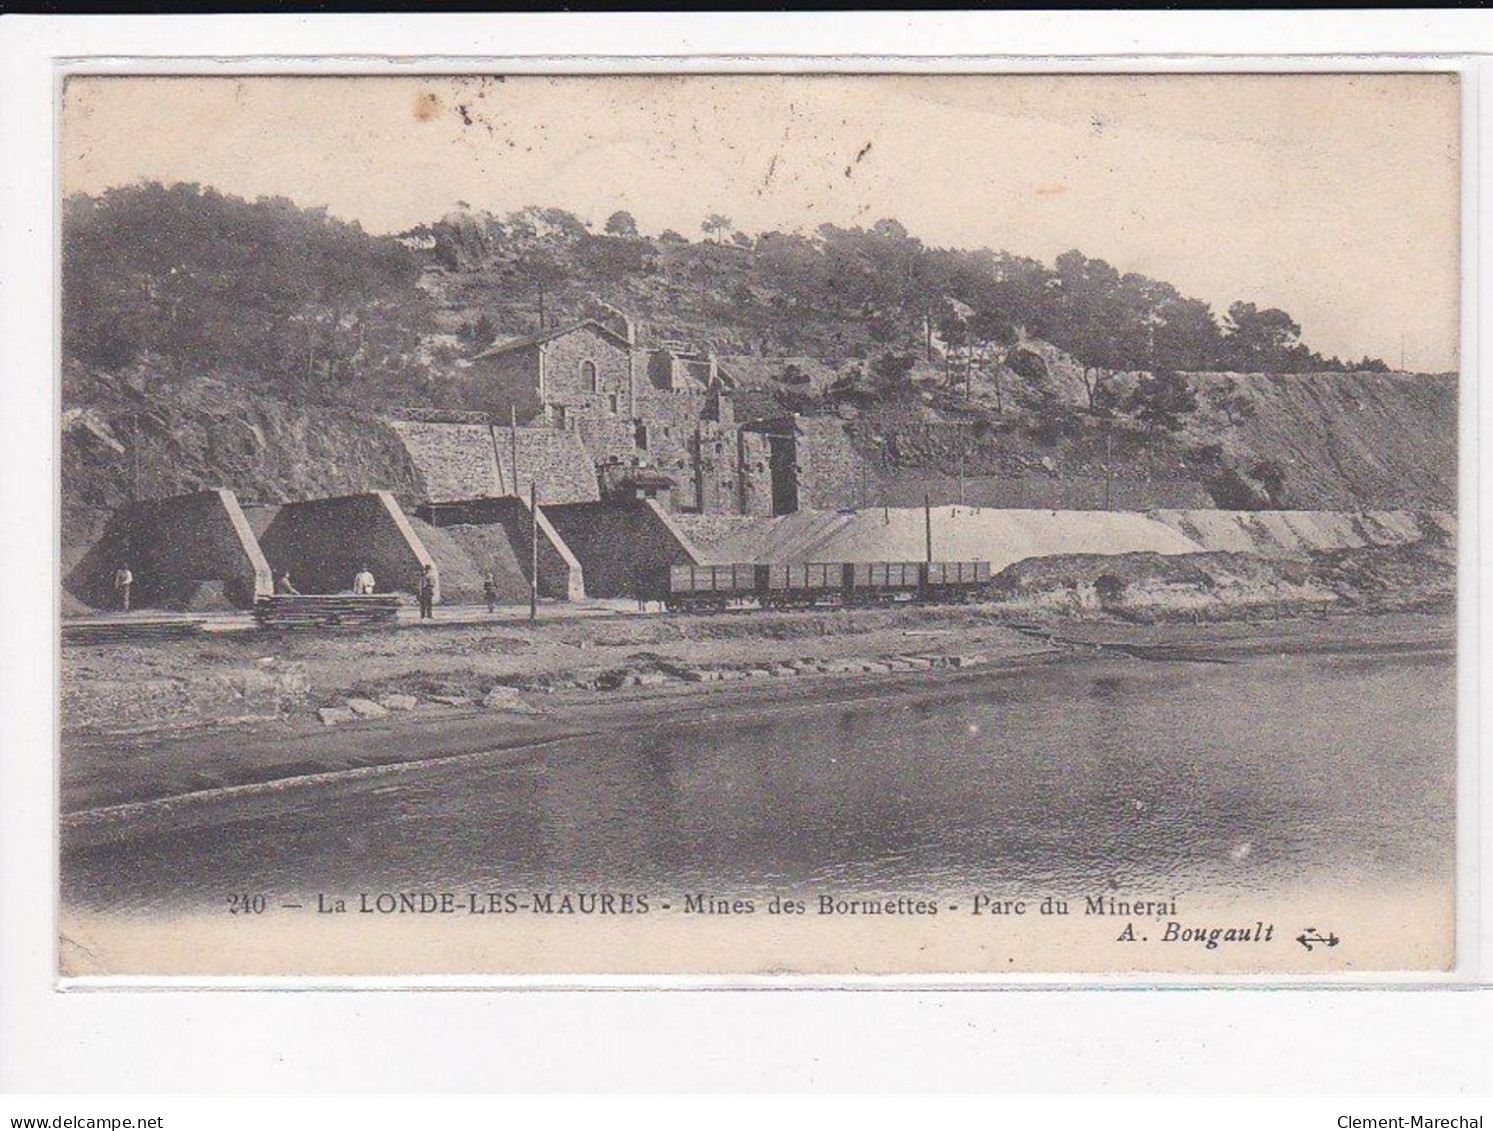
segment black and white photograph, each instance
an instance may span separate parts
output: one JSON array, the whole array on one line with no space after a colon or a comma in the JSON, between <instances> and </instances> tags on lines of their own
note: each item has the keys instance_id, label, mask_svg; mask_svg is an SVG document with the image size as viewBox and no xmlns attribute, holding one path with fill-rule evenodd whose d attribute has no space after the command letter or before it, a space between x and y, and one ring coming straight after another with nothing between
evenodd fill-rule
<instances>
[{"instance_id":1,"label":"black and white photograph","mask_svg":"<svg viewBox=\"0 0 1493 1131\"><path fill-rule=\"evenodd\" d=\"M59 687L57 973L65 979L385 976L1060 977L1445 974L1456 968L1462 83L1454 71L1099 73L111 73L83 67L58 82Z\"/></svg>"}]
</instances>

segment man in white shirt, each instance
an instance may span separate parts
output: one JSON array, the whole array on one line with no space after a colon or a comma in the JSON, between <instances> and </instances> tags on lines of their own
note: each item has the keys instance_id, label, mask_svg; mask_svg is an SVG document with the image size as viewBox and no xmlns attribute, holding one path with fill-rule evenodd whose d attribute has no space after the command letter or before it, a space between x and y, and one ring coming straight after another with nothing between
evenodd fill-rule
<instances>
[{"instance_id":1,"label":"man in white shirt","mask_svg":"<svg viewBox=\"0 0 1493 1131\"><path fill-rule=\"evenodd\" d=\"M376 583L373 575L364 564L353 580L353 594L358 595L368 595L374 593Z\"/></svg>"},{"instance_id":2,"label":"man in white shirt","mask_svg":"<svg viewBox=\"0 0 1493 1131\"><path fill-rule=\"evenodd\" d=\"M117 593L120 610L126 612L130 611L131 596L131 588L133 581L133 575L127 564L121 564L114 576L114 587Z\"/></svg>"}]
</instances>

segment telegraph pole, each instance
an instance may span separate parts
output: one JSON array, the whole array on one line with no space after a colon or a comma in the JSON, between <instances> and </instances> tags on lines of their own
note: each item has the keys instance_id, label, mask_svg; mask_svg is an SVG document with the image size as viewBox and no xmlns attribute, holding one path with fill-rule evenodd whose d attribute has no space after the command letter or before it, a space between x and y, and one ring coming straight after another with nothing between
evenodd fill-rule
<instances>
[{"instance_id":1,"label":"telegraph pole","mask_svg":"<svg viewBox=\"0 0 1493 1131\"><path fill-rule=\"evenodd\" d=\"M531 520L530 575L530 608L529 617L530 623L536 623L537 617L538 561L537 486L535 480L531 478L530 501Z\"/></svg>"},{"instance_id":2,"label":"telegraph pole","mask_svg":"<svg viewBox=\"0 0 1493 1131\"><path fill-rule=\"evenodd\" d=\"M133 559L133 533L135 522L139 520L140 484L140 431L139 412L137 408L131 414L131 448L130 519L125 528L124 551L127 566Z\"/></svg>"},{"instance_id":3,"label":"telegraph pole","mask_svg":"<svg viewBox=\"0 0 1493 1131\"><path fill-rule=\"evenodd\" d=\"M1106 452L1104 468L1105 472L1104 511L1109 511L1111 507L1111 489L1113 473L1112 442L1112 433L1107 423L1105 429L1105 444Z\"/></svg>"},{"instance_id":4,"label":"telegraph pole","mask_svg":"<svg viewBox=\"0 0 1493 1131\"><path fill-rule=\"evenodd\" d=\"M510 404L510 458L512 482L511 489L513 495L520 496L520 491L518 483L518 460L517 439L516 406Z\"/></svg>"},{"instance_id":5,"label":"telegraph pole","mask_svg":"<svg viewBox=\"0 0 1493 1131\"><path fill-rule=\"evenodd\" d=\"M140 439L139 410L131 412L131 457L132 461L131 482L131 503L138 503L140 499Z\"/></svg>"},{"instance_id":6,"label":"telegraph pole","mask_svg":"<svg viewBox=\"0 0 1493 1131\"><path fill-rule=\"evenodd\" d=\"M966 475L965 470L966 446L964 426L961 421L958 427L959 445L959 455L958 470L959 490L958 499L961 506L965 504L965 491Z\"/></svg>"},{"instance_id":7,"label":"telegraph pole","mask_svg":"<svg viewBox=\"0 0 1493 1131\"><path fill-rule=\"evenodd\" d=\"M933 559L933 548L931 518L931 503L929 493L925 492L924 508L925 512L925 530L926 560L931 563Z\"/></svg>"}]
</instances>

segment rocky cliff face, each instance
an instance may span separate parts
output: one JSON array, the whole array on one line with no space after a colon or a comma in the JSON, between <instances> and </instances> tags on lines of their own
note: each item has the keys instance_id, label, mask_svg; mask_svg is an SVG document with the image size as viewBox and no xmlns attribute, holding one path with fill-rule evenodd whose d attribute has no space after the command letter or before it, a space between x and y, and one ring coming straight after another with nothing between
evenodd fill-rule
<instances>
[{"instance_id":1,"label":"rocky cliff face","mask_svg":"<svg viewBox=\"0 0 1493 1131\"><path fill-rule=\"evenodd\" d=\"M1304 509L1456 509L1458 404L1455 376L1396 373L1287 374L1198 375L1204 416L1193 426L1200 439L1215 437L1246 466L1259 459L1273 460L1283 468L1290 505ZM1209 392L1232 375L1253 410L1230 422L1210 405Z\"/></svg>"},{"instance_id":2,"label":"rocky cliff face","mask_svg":"<svg viewBox=\"0 0 1493 1131\"><path fill-rule=\"evenodd\" d=\"M916 505L926 491L938 503L958 499L958 468L964 464L966 502L985 506L1090 509L1103 508L1108 473L1112 506L1118 509L1182 508L1367 510L1374 509L1452 510L1456 507L1458 393L1454 375L1357 372L1304 374L1188 373L1198 404L1175 433L1145 433L1132 424L1117 426L1108 445L1098 421L1084 411L1084 393L1062 385L1059 393L1074 412L1061 434L1044 436L1007 418L956 422L962 403L947 396L932 406L913 400L874 404L856 413L846 426L872 471L871 504ZM1110 379L1122 398L1139 375L1122 374Z\"/></svg>"},{"instance_id":3,"label":"rocky cliff face","mask_svg":"<svg viewBox=\"0 0 1493 1131\"><path fill-rule=\"evenodd\" d=\"M157 497L213 487L233 488L245 503L273 502L385 488L406 497L419 495L418 477L405 449L391 429L376 416L350 409L288 404L273 397L250 395L241 385L206 377L168 384L153 378L144 366L119 375L103 375L70 365L65 376L61 444L63 565L70 565L98 534L112 509L129 501L135 483L140 497Z\"/></svg>"}]
</instances>

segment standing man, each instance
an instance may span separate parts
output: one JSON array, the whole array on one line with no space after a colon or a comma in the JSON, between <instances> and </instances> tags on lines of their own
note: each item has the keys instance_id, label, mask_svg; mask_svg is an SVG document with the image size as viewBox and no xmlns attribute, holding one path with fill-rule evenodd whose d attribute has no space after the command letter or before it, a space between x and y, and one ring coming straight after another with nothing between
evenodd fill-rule
<instances>
[{"instance_id":1,"label":"standing man","mask_svg":"<svg viewBox=\"0 0 1493 1131\"><path fill-rule=\"evenodd\" d=\"M120 610L129 613L131 605L131 589L133 582L133 575L127 563L121 563L114 576L114 585Z\"/></svg>"},{"instance_id":2,"label":"standing man","mask_svg":"<svg viewBox=\"0 0 1493 1131\"><path fill-rule=\"evenodd\" d=\"M496 611L497 591L494 577L490 570L484 577L483 588L484 597L490 614Z\"/></svg>"},{"instance_id":3,"label":"standing man","mask_svg":"<svg viewBox=\"0 0 1493 1131\"><path fill-rule=\"evenodd\" d=\"M419 584L420 620L433 619L433 605L435 593L435 576L433 564L426 564L423 569Z\"/></svg>"},{"instance_id":4,"label":"standing man","mask_svg":"<svg viewBox=\"0 0 1493 1131\"><path fill-rule=\"evenodd\" d=\"M374 593L376 583L374 577L366 565L363 565L355 576L352 587L354 595L369 595Z\"/></svg>"}]
</instances>

